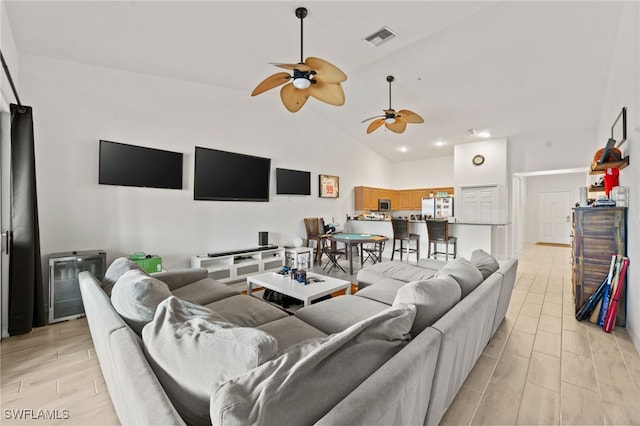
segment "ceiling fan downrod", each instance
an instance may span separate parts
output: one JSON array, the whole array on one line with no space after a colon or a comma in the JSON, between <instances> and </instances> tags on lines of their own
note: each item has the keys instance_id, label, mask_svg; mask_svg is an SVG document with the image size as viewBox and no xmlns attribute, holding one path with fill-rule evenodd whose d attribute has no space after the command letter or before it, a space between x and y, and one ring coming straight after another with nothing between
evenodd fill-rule
<instances>
[{"instance_id":1,"label":"ceiling fan downrod","mask_svg":"<svg viewBox=\"0 0 640 426\"><path fill-rule=\"evenodd\" d=\"M389 82L389 108L387 109L391 110L392 109L391 104L392 106L391 99L391 84L394 80L394 77L390 75L385 79Z\"/></svg>"},{"instance_id":2,"label":"ceiling fan downrod","mask_svg":"<svg viewBox=\"0 0 640 426\"><path fill-rule=\"evenodd\" d=\"M307 16L308 12L306 8L302 7L298 7L295 11L296 17L300 18L300 41L301 39L300 46L300 62L298 63L303 63L304 61L303 48L303 21L306 16Z\"/></svg>"}]
</instances>

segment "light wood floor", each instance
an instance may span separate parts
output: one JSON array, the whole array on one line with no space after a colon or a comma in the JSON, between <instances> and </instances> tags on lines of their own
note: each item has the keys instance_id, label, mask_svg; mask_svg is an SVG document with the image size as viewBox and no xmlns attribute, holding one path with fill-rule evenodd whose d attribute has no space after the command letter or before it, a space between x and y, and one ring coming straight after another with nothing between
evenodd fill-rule
<instances>
[{"instance_id":1,"label":"light wood floor","mask_svg":"<svg viewBox=\"0 0 640 426\"><path fill-rule=\"evenodd\" d=\"M640 356L623 328L617 328L610 335L590 324L574 320L571 290L570 248L531 246L519 258L518 277L506 318L487 347L443 419L441 424L555 424L640 425ZM93 348L85 318L36 329L30 334L2 340L0 344L1 424L74 424L81 425L118 424ZM19 409L32 410L21 413L33 417L22 420L14 419ZM37 415L52 415L59 420L33 420Z\"/></svg>"}]
</instances>

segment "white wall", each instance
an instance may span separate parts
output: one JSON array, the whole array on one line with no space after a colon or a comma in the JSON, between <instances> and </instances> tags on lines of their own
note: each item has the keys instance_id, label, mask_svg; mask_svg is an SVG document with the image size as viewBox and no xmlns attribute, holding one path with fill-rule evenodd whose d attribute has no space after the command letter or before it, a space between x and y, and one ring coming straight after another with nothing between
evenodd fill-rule
<instances>
[{"instance_id":1,"label":"white wall","mask_svg":"<svg viewBox=\"0 0 640 426\"><path fill-rule=\"evenodd\" d=\"M538 242L538 197L540 192L571 192L571 206L573 206L579 199L579 188L585 186L587 181L587 173L568 173L561 174L534 176L525 177L525 184L526 192L524 206L524 237L526 242Z\"/></svg>"},{"instance_id":2,"label":"white wall","mask_svg":"<svg viewBox=\"0 0 640 426\"><path fill-rule=\"evenodd\" d=\"M427 188L432 187L446 187L454 185L454 156L440 157L394 164L392 175L392 188L397 189Z\"/></svg>"},{"instance_id":3,"label":"white wall","mask_svg":"<svg viewBox=\"0 0 640 426\"><path fill-rule=\"evenodd\" d=\"M508 152L506 139L495 139L458 145L454 146L454 181L456 194L461 194L461 187L470 186L498 185L499 201L498 223L508 223L508 207L509 187L507 179L509 169L507 164ZM485 162L479 166L473 165L472 160L474 156L479 154L485 156ZM455 206L456 212L461 212L461 202L458 196Z\"/></svg>"},{"instance_id":4,"label":"white wall","mask_svg":"<svg viewBox=\"0 0 640 426\"><path fill-rule=\"evenodd\" d=\"M640 171L640 48L638 44L640 39L640 2L624 2L624 8L618 33L618 38L611 66L609 82L603 103L598 132L599 141L590 146L594 151L602 147L609 136L611 126L623 106L627 106L627 141L622 147L624 153L630 157L630 166L620 171L619 184L630 187L630 203L627 215L627 252L630 262L627 280L628 287L627 298L628 315L626 328L640 352L640 238Z\"/></svg>"},{"instance_id":5,"label":"white wall","mask_svg":"<svg viewBox=\"0 0 640 426\"><path fill-rule=\"evenodd\" d=\"M34 109L38 195L42 252L44 259L51 252L102 248L107 251L109 260L136 251L162 255L164 266L170 269L189 266L189 256L215 251L255 247L258 231L269 231L271 243L285 244L305 235L303 217L334 217L339 224L353 208L353 186L381 178L388 183L391 177L392 164L327 123L313 108L335 108L310 100L308 105L295 115L285 110L276 92L252 99L248 92L181 81L29 55L21 55L21 94ZM195 145L272 158L272 183L276 166L312 171L312 196L278 196L272 184L270 203L193 201L193 154ZM185 156L184 190L174 190L98 185L98 139L184 152ZM319 199L318 192L318 173L340 176L340 197L336 199Z\"/></svg>"}]
</instances>

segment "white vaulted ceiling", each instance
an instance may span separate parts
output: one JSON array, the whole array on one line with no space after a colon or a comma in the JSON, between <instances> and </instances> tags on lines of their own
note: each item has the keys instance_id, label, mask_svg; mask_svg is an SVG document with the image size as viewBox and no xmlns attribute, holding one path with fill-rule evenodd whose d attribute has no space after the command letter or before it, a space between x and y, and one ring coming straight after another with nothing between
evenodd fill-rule
<instances>
[{"instance_id":1,"label":"white vaulted ceiling","mask_svg":"<svg viewBox=\"0 0 640 426\"><path fill-rule=\"evenodd\" d=\"M159 1L4 1L18 53L33 54L233 88L249 102L263 102L266 108L279 108L284 116L290 114L281 104L277 88L252 99L249 94L262 79L280 70L268 62L297 62L300 54L299 22L293 11L303 5L310 11L304 22L304 55L321 57L340 67L349 77L343 84L347 103L341 107L328 106L312 99L305 106L393 162L452 155L454 144L479 140L468 136L467 129L490 130L494 137L505 137L517 144L519 140L553 141L572 133L596 130L622 10L621 2L425 1L326 1L304 2L276 1ZM426 121L422 125L410 124L402 135L381 129L368 136L362 120L382 112L388 105L387 75L394 75L392 107L418 112ZM362 39L386 25L398 33L398 37L376 48ZM433 144L439 139L449 142L440 149ZM407 146L407 153L399 152L398 146Z\"/></svg>"}]
</instances>

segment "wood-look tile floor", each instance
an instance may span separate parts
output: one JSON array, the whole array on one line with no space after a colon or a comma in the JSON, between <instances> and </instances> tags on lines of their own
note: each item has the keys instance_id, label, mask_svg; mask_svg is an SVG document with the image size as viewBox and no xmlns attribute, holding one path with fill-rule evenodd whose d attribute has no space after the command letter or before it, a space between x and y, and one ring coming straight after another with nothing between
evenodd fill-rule
<instances>
[{"instance_id":1,"label":"wood-look tile floor","mask_svg":"<svg viewBox=\"0 0 640 426\"><path fill-rule=\"evenodd\" d=\"M571 281L570 248L531 245L520 255L517 277L508 312L505 319L486 348L441 422L441 424L470 425L480 424L565 425L640 425L640 356L625 329L617 326L610 335L592 323L575 321Z\"/></svg>"},{"instance_id":2,"label":"wood-look tile floor","mask_svg":"<svg viewBox=\"0 0 640 426\"><path fill-rule=\"evenodd\" d=\"M590 323L577 322L574 317L571 288L570 249L559 247L531 246L520 255L517 279L507 316L488 345L442 420L442 424L521 424L640 425L640 357L624 328L617 328L609 335ZM93 348L86 320L82 318L36 329L31 334L7 338L0 343L0 423L8 425L38 424L111 425L119 423L107 392ZM55 418L48 420L36 417L49 415ZM341 272L340 278L349 279L349 275ZM31 418L17 419L20 414Z\"/></svg>"}]
</instances>

